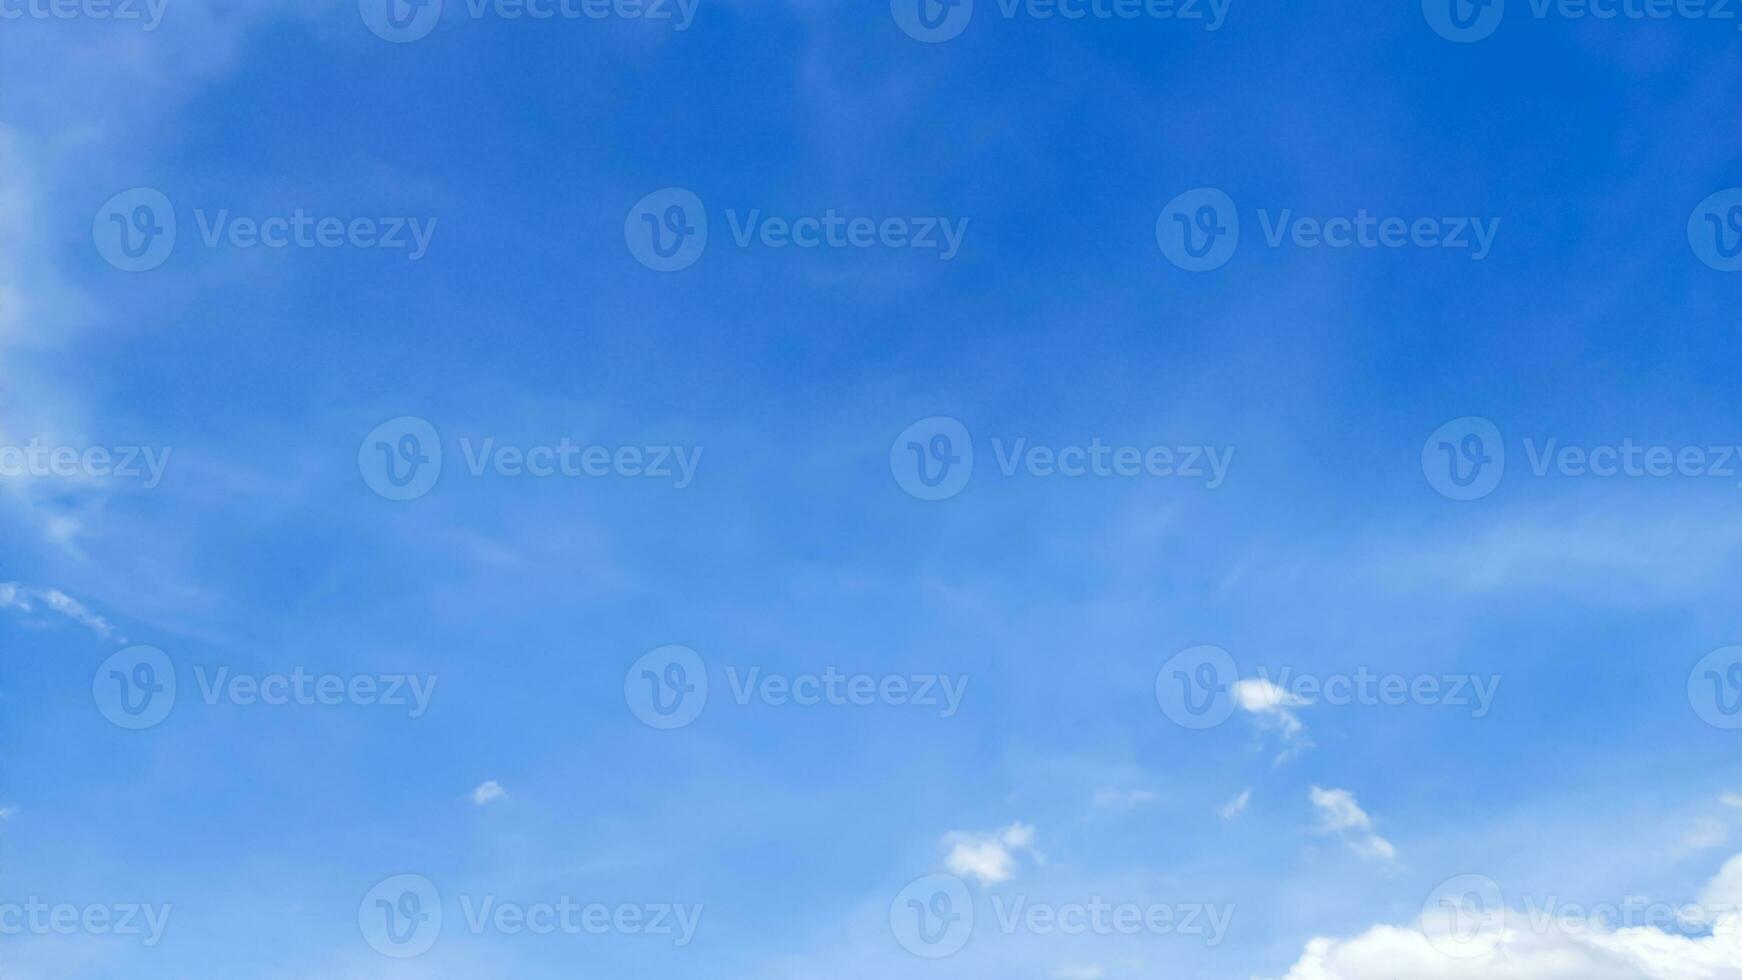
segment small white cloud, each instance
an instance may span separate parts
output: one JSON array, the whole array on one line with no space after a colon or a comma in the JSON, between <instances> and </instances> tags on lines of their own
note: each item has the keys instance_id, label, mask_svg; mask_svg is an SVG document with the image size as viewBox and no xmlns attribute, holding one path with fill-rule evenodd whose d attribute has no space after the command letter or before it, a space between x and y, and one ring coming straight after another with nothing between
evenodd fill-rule
<instances>
[{"instance_id":1,"label":"small white cloud","mask_svg":"<svg viewBox=\"0 0 1742 980\"><path fill-rule=\"evenodd\" d=\"M15 808L9 807L0 807L0 821L10 820L17 812Z\"/></svg>"},{"instance_id":2,"label":"small white cloud","mask_svg":"<svg viewBox=\"0 0 1742 980\"><path fill-rule=\"evenodd\" d=\"M1253 678L1237 681L1233 686L1232 692L1237 705L1252 716L1260 728L1277 732L1286 747L1275 761L1281 764L1312 745L1305 735L1304 726L1294 709L1305 706L1306 702L1265 678Z\"/></svg>"},{"instance_id":3,"label":"small white cloud","mask_svg":"<svg viewBox=\"0 0 1742 980\"><path fill-rule=\"evenodd\" d=\"M1719 796L1719 802L1726 806L1742 810L1742 794L1730 793L1726 793Z\"/></svg>"},{"instance_id":4,"label":"small white cloud","mask_svg":"<svg viewBox=\"0 0 1742 980\"><path fill-rule=\"evenodd\" d=\"M1246 810L1252 795L1252 791L1249 787L1218 810L1219 814L1223 820L1230 821L1242 814Z\"/></svg>"},{"instance_id":5,"label":"small white cloud","mask_svg":"<svg viewBox=\"0 0 1742 980\"><path fill-rule=\"evenodd\" d=\"M1396 852L1391 843L1373 832L1374 827L1372 819L1360 806L1355 796L1345 789L1323 789L1314 785L1310 790L1310 799L1319 817L1319 830L1323 833L1339 835L1353 851L1362 857L1390 862L1395 860Z\"/></svg>"},{"instance_id":6,"label":"small white cloud","mask_svg":"<svg viewBox=\"0 0 1742 980\"><path fill-rule=\"evenodd\" d=\"M1303 702L1281 687L1264 678L1252 678L1235 682L1233 693L1240 707L1244 710L1254 713L1262 713L1301 705Z\"/></svg>"},{"instance_id":7,"label":"small white cloud","mask_svg":"<svg viewBox=\"0 0 1742 980\"><path fill-rule=\"evenodd\" d=\"M1106 974L1106 969L1098 964L1066 964L1058 967L1050 975L1053 980L1102 980Z\"/></svg>"},{"instance_id":8,"label":"small white cloud","mask_svg":"<svg viewBox=\"0 0 1742 980\"><path fill-rule=\"evenodd\" d=\"M1103 789L1095 792L1094 805L1099 809L1132 809L1157 802L1159 795L1151 791L1139 789L1122 790Z\"/></svg>"},{"instance_id":9,"label":"small white cloud","mask_svg":"<svg viewBox=\"0 0 1742 980\"><path fill-rule=\"evenodd\" d=\"M483 806L507 796L505 789L498 782L491 780L483 783L474 789L470 795L472 802L477 805Z\"/></svg>"},{"instance_id":10,"label":"small white cloud","mask_svg":"<svg viewBox=\"0 0 1742 980\"><path fill-rule=\"evenodd\" d=\"M945 836L945 843L951 847L946 859L946 866L951 873L964 878L977 878L984 883L993 884L1009 880L1015 873L1018 853L1025 851L1033 853L1034 827L1017 822L1002 830L989 833L956 832Z\"/></svg>"}]
</instances>

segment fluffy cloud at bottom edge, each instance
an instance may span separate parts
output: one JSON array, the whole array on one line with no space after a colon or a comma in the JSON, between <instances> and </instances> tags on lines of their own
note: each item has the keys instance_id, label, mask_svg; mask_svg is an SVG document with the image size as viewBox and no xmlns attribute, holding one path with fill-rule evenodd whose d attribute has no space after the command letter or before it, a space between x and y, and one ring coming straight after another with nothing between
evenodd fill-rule
<instances>
[{"instance_id":1,"label":"fluffy cloud at bottom edge","mask_svg":"<svg viewBox=\"0 0 1742 980\"><path fill-rule=\"evenodd\" d=\"M1606 931L1593 928L1567 928L1563 923L1509 910L1491 948L1467 957L1447 955L1419 928L1378 926L1350 939L1313 939L1283 980L1503 980L1742 980L1742 915L1734 911L1742 902L1742 855L1732 860L1701 897L1708 910L1724 909L1715 928L1703 935L1680 935L1647 925Z\"/></svg>"}]
</instances>

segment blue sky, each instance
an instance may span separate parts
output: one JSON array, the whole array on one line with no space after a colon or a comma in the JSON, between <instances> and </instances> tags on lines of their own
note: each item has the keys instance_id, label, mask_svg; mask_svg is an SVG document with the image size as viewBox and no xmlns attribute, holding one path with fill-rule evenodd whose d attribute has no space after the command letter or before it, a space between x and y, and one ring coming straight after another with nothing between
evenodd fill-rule
<instances>
[{"instance_id":1,"label":"blue sky","mask_svg":"<svg viewBox=\"0 0 1742 980\"><path fill-rule=\"evenodd\" d=\"M1511 0L1483 38L1442 36L1432 0L1336 11L1231 0L1224 17L1049 18L1012 3L926 9L960 32L927 41L903 5L701 0L687 25L625 14L523 19L449 0L423 36L394 40L374 2L166 4L159 20L123 20L86 5L0 4L0 108L0 960L15 979L305 978L1143 978L1739 978L1742 841L1742 633L1731 587L1742 564L1736 329L1742 170L1736 16L1608 17ZM693 936L622 925L530 936L476 911L567 901L646 915L698 910ZM1543 927L1532 910L1628 900L1720 910L1719 923L1628 919L1619 930ZM1499 888L1473 940L1448 944L1423 910L1467 875ZM1095 903L1174 916L1174 925L1068 934L1010 909L1066 916ZM961 948L903 920L912 897L974 920ZM398 910L427 882L443 921L405 941L374 900ZM1175 262L1209 200L1226 249L1199 272ZM1328 247L1341 220L1398 221L1400 245ZM1332 692L1365 676L1434 685L1398 699ZM247 685L297 682L344 692L263 705ZM133 907L164 917L150 937L88 922ZM81 914L76 928L12 928L36 903ZM301 219L304 243L256 244L258 226ZM647 225L691 243L665 272ZM153 709L116 677L177 685Z\"/></svg>"}]
</instances>

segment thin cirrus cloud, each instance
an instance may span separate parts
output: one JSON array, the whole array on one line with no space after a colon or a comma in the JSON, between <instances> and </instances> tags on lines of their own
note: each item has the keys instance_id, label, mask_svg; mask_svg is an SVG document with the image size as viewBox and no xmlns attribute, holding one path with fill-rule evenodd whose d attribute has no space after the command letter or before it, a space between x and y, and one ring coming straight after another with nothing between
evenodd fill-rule
<instances>
[{"instance_id":1,"label":"thin cirrus cloud","mask_svg":"<svg viewBox=\"0 0 1742 980\"><path fill-rule=\"evenodd\" d=\"M89 629L103 639L125 644L127 640L103 617L94 612L77 600L54 588L36 588L13 583L0 583L0 607L14 610L28 615L35 612L37 603Z\"/></svg>"},{"instance_id":2,"label":"thin cirrus cloud","mask_svg":"<svg viewBox=\"0 0 1742 980\"><path fill-rule=\"evenodd\" d=\"M1247 808L1252 796L1252 790L1247 788L1234 798L1219 808L1218 812L1222 819L1226 821L1234 820L1243 813Z\"/></svg>"},{"instance_id":3,"label":"thin cirrus cloud","mask_svg":"<svg viewBox=\"0 0 1742 980\"><path fill-rule=\"evenodd\" d=\"M1321 833L1339 836L1353 852L1367 859L1389 862L1396 860L1395 846L1374 832L1374 822L1350 791L1339 789L1327 789L1314 786L1310 789L1309 797L1319 819L1318 828Z\"/></svg>"}]
</instances>

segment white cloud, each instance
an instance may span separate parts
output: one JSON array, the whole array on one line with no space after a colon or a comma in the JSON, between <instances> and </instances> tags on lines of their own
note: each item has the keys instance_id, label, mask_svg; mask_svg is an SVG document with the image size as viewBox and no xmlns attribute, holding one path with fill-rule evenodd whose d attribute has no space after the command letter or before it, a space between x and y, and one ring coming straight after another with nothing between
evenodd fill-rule
<instances>
[{"instance_id":1,"label":"white cloud","mask_svg":"<svg viewBox=\"0 0 1742 980\"><path fill-rule=\"evenodd\" d=\"M1236 797L1220 808L1218 812L1223 820L1233 820L1245 811L1250 801L1253 791L1248 787Z\"/></svg>"},{"instance_id":2,"label":"white cloud","mask_svg":"<svg viewBox=\"0 0 1742 980\"><path fill-rule=\"evenodd\" d=\"M1098 964L1066 964L1058 967L1050 975L1053 980L1101 980L1106 974L1106 969Z\"/></svg>"},{"instance_id":3,"label":"white cloud","mask_svg":"<svg viewBox=\"0 0 1742 980\"><path fill-rule=\"evenodd\" d=\"M1388 862L1395 860L1396 852L1391 843L1375 833L1372 818L1361 808L1354 794L1342 789L1324 789L1314 785L1309 792L1311 802L1319 816L1319 831L1340 836L1354 852L1363 857Z\"/></svg>"},{"instance_id":4,"label":"white cloud","mask_svg":"<svg viewBox=\"0 0 1742 980\"><path fill-rule=\"evenodd\" d=\"M1305 702L1267 679L1254 678L1237 681L1233 686L1233 695L1237 705L1244 711L1252 715L1260 728L1277 732L1287 748L1275 759L1280 764L1312 745L1306 737L1304 726L1293 709L1305 706Z\"/></svg>"},{"instance_id":5,"label":"white cloud","mask_svg":"<svg viewBox=\"0 0 1742 980\"><path fill-rule=\"evenodd\" d=\"M1730 861L1703 893L1700 900L1718 921L1716 927L1701 935L1679 935L1651 927L1635 926L1608 931L1592 927L1572 927L1558 916L1539 917L1511 910L1495 918L1494 945L1476 955L1456 958L1436 947L1421 929L1379 925L1351 939L1315 938L1283 980L1388 980L1405 977L1427 980L1742 980L1742 917L1734 913L1735 903L1742 898L1742 855Z\"/></svg>"},{"instance_id":6,"label":"white cloud","mask_svg":"<svg viewBox=\"0 0 1742 980\"><path fill-rule=\"evenodd\" d=\"M481 784L471 792L470 797L473 803L479 806L484 806L507 796L506 790L497 781L491 780Z\"/></svg>"},{"instance_id":7,"label":"white cloud","mask_svg":"<svg viewBox=\"0 0 1742 980\"><path fill-rule=\"evenodd\" d=\"M1719 796L1719 802L1726 806L1742 810L1742 794L1727 793Z\"/></svg>"},{"instance_id":8,"label":"white cloud","mask_svg":"<svg viewBox=\"0 0 1742 980\"><path fill-rule=\"evenodd\" d=\"M964 878L977 878L984 883L993 884L1009 880L1015 874L1018 854L1025 851L1033 853L1034 827L1017 822L1002 830L988 833L956 832L946 836L945 842L951 848L946 859L946 866L950 872Z\"/></svg>"},{"instance_id":9,"label":"white cloud","mask_svg":"<svg viewBox=\"0 0 1742 980\"><path fill-rule=\"evenodd\" d=\"M1700 897L1700 902L1709 907L1723 907L1742 910L1742 855L1737 855L1726 863L1715 878L1706 887ZM1738 936L1739 944L1742 944L1742 936ZM1742 921L1738 921L1738 926L1742 928Z\"/></svg>"},{"instance_id":10,"label":"white cloud","mask_svg":"<svg viewBox=\"0 0 1742 980\"><path fill-rule=\"evenodd\" d=\"M1513 914L1498 945L1484 955L1458 959L1440 952L1420 930L1380 926L1350 940L1314 939L1283 980L1389 980L1406 977L1422 980L1742 980L1742 951L1721 937L1688 938L1648 928L1630 928L1610 934L1528 929Z\"/></svg>"},{"instance_id":11,"label":"white cloud","mask_svg":"<svg viewBox=\"0 0 1742 980\"><path fill-rule=\"evenodd\" d=\"M10 608L27 614L34 611L34 602L39 602L56 612L90 629L102 638L124 644L128 641L122 636L101 616L93 612L77 600L54 588L34 588L12 583L0 583L0 608Z\"/></svg>"}]
</instances>

